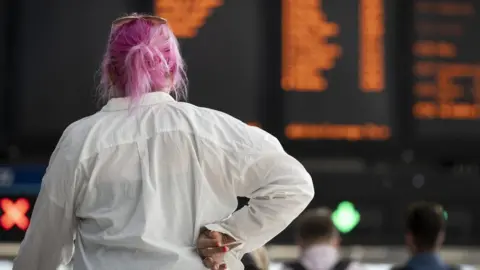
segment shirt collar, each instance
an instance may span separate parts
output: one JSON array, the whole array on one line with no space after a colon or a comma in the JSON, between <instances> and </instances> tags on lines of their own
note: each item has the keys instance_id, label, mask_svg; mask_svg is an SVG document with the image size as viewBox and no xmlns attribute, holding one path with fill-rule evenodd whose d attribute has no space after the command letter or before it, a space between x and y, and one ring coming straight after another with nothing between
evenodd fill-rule
<instances>
[{"instance_id":1,"label":"shirt collar","mask_svg":"<svg viewBox=\"0 0 480 270\"><path fill-rule=\"evenodd\" d=\"M133 104L132 99L128 97L122 98L114 98L110 99L106 105L102 109L102 111L112 111L127 110L133 106L131 105L138 106L149 106L161 103L168 102L175 102L174 98L167 92L158 91L156 92L152 92L145 94L139 99L138 104Z\"/></svg>"},{"instance_id":2,"label":"shirt collar","mask_svg":"<svg viewBox=\"0 0 480 270\"><path fill-rule=\"evenodd\" d=\"M415 255L411 258L407 264L409 266L429 264L432 265L444 265L444 264L440 257L437 253L431 252L426 252L424 253L420 253Z\"/></svg>"}]
</instances>

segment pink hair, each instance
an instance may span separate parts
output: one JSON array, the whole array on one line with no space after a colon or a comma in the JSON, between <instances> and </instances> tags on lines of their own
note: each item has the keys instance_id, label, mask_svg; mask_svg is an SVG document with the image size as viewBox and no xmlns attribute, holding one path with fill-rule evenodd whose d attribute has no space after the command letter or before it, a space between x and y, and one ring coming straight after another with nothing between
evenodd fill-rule
<instances>
[{"instance_id":1,"label":"pink hair","mask_svg":"<svg viewBox=\"0 0 480 270\"><path fill-rule=\"evenodd\" d=\"M100 98L107 99L115 97L130 97L135 100L147 93L157 91L162 91L174 94L177 99L186 97L186 79L183 61L179 49L178 41L167 24L155 25L149 21L140 17L111 30L107 50L102 63L100 89Z\"/></svg>"}]
</instances>

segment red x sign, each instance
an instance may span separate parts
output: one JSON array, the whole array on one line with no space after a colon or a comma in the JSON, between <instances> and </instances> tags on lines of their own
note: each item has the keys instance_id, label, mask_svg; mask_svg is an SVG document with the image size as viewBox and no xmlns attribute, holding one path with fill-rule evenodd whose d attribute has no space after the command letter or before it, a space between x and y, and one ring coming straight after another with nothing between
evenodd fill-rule
<instances>
[{"instance_id":1,"label":"red x sign","mask_svg":"<svg viewBox=\"0 0 480 270\"><path fill-rule=\"evenodd\" d=\"M27 199L21 198L14 202L8 198L4 198L0 200L0 206L4 213L0 219L0 224L4 230L9 230L15 226L15 225L21 229L26 230L29 224L29 219L26 214L30 207L30 204Z\"/></svg>"}]
</instances>

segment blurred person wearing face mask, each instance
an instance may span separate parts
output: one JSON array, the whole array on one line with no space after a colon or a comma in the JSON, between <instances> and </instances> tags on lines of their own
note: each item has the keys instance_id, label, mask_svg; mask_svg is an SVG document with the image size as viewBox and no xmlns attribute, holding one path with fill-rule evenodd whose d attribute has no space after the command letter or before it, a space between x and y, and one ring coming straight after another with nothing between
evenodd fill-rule
<instances>
[{"instance_id":1,"label":"blurred person wearing face mask","mask_svg":"<svg viewBox=\"0 0 480 270\"><path fill-rule=\"evenodd\" d=\"M331 218L331 211L327 208L321 208L319 209L309 210L300 216L296 224L296 239L298 247L300 248L301 254L297 261L285 263L284 270L364 270L364 268L358 263L349 259L344 259L340 258L339 250L341 239L339 233L335 227Z\"/></svg>"},{"instance_id":2,"label":"blurred person wearing face mask","mask_svg":"<svg viewBox=\"0 0 480 270\"><path fill-rule=\"evenodd\" d=\"M310 175L300 163L285 152L277 139L261 129L249 126L225 113L176 101L186 95L186 77L177 39L165 19L153 16L135 14L114 20L103 62L100 95L107 103L99 112L75 122L66 128L50 160L33 212L31 222L13 266L13 270L50 270L69 265L75 270L122 270L141 269L176 270L225 269L238 270L243 268L240 259L242 255L260 247L280 232L308 205L315 193ZM238 197L250 197L249 205L235 212Z\"/></svg>"}]
</instances>

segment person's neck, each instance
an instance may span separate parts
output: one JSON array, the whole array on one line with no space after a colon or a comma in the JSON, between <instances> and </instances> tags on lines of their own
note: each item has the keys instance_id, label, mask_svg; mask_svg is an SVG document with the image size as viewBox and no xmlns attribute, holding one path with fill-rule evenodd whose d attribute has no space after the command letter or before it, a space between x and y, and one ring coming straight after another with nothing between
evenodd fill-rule
<instances>
[{"instance_id":1,"label":"person's neck","mask_svg":"<svg viewBox=\"0 0 480 270\"><path fill-rule=\"evenodd\" d=\"M413 252L413 254L414 256L424 254L435 254L439 251L438 250L437 248L432 248L434 249L419 249Z\"/></svg>"}]
</instances>

